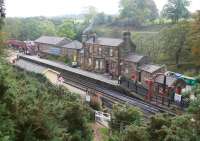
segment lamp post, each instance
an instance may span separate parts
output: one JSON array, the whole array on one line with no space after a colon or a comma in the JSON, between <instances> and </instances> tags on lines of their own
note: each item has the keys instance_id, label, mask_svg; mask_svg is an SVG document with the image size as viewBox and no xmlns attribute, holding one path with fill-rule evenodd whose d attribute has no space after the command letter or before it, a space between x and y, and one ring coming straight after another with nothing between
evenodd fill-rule
<instances>
[{"instance_id":1,"label":"lamp post","mask_svg":"<svg viewBox=\"0 0 200 141\"><path fill-rule=\"evenodd\" d=\"M151 99L153 95L153 88L152 90L154 81L150 79L148 79L146 80L145 81L148 86L148 93L146 97L144 98L147 100L151 101Z\"/></svg>"}]
</instances>

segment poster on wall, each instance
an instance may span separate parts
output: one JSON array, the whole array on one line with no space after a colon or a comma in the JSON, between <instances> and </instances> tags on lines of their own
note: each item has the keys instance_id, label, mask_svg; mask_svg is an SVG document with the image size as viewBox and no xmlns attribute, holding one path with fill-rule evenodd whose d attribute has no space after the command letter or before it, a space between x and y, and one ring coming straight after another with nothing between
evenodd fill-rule
<instances>
[{"instance_id":1,"label":"poster on wall","mask_svg":"<svg viewBox=\"0 0 200 141\"><path fill-rule=\"evenodd\" d=\"M61 49L60 48L52 47L50 48L49 48L48 52L50 53L48 54L57 55L61 55Z\"/></svg>"}]
</instances>

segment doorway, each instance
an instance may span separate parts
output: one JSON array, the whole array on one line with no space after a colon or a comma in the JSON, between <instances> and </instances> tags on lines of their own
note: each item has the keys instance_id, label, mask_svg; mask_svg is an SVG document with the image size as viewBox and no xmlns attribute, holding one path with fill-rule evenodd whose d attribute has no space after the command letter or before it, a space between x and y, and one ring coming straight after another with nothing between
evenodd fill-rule
<instances>
[{"instance_id":1,"label":"doorway","mask_svg":"<svg viewBox=\"0 0 200 141\"><path fill-rule=\"evenodd\" d=\"M106 61L106 73L109 73L109 69L110 65L109 67L109 61Z\"/></svg>"}]
</instances>

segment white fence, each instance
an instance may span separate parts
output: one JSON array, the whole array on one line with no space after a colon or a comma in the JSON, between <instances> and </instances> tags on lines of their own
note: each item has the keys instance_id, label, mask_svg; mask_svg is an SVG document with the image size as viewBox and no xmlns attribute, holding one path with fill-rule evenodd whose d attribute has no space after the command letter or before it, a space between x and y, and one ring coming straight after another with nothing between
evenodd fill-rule
<instances>
[{"instance_id":1,"label":"white fence","mask_svg":"<svg viewBox=\"0 0 200 141\"><path fill-rule=\"evenodd\" d=\"M111 120L111 115L107 113L104 113L100 111L95 111L95 121L98 122L106 127L109 127L109 123Z\"/></svg>"}]
</instances>

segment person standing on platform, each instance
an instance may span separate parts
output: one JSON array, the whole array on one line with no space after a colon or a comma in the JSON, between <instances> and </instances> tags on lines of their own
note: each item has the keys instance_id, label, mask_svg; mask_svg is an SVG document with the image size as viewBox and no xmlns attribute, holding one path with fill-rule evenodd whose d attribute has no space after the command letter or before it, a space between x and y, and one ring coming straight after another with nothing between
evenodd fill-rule
<instances>
[{"instance_id":1,"label":"person standing on platform","mask_svg":"<svg viewBox=\"0 0 200 141\"><path fill-rule=\"evenodd\" d=\"M121 74L118 78L118 84L121 85L122 81L122 79L121 81L122 77Z\"/></svg>"}]
</instances>

